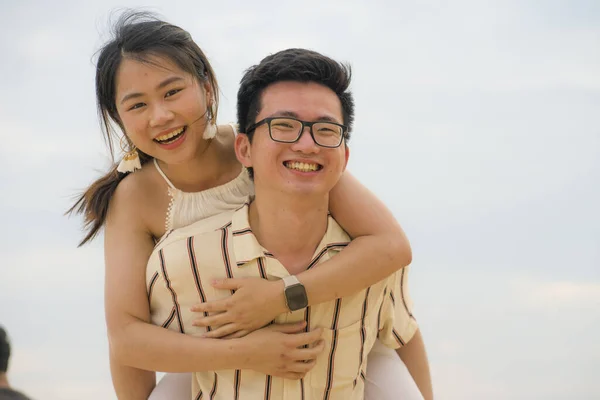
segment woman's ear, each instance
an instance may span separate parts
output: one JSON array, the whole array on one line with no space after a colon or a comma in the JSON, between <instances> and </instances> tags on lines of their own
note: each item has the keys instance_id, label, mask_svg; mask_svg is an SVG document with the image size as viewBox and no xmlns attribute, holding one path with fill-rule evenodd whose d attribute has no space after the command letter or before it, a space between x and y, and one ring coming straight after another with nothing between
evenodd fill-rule
<instances>
[{"instance_id":1,"label":"woman's ear","mask_svg":"<svg viewBox=\"0 0 600 400\"><path fill-rule=\"evenodd\" d=\"M243 133L239 133L235 138L234 144L236 156L238 160L245 168L252 167L251 148L251 144L247 135Z\"/></svg>"},{"instance_id":2,"label":"woman's ear","mask_svg":"<svg viewBox=\"0 0 600 400\"><path fill-rule=\"evenodd\" d=\"M214 101L212 92L213 93L211 85L208 81L206 81L201 84L203 89L204 89L205 100L207 109L211 106Z\"/></svg>"}]
</instances>

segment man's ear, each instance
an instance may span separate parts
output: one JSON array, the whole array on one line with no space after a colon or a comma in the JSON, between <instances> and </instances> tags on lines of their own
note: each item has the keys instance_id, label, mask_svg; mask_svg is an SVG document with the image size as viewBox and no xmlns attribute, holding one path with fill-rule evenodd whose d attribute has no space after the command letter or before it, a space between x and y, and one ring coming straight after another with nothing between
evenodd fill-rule
<instances>
[{"instance_id":1,"label":"man's ear","mask_svg":"<svg viewBox=\"0 0 600 400\"><path fill-rule=\"evenodd\" d=\"M345 153L344 172L346 168L348 163L350 151L349 148L346 143L344 143Z\"/></svg>"},{"instance_id":2,"label":"man's ear","mask_svg":"<svg viewBox=\"0 0 600 400\"><path fill-rule=\"evenodd\" d=\"M251 144L247 135L243 133L239 133L235 138L234 146L236 155L237 158L242 165L247 168L252 167L251 152Z\"/></svg>"}]
</instances>

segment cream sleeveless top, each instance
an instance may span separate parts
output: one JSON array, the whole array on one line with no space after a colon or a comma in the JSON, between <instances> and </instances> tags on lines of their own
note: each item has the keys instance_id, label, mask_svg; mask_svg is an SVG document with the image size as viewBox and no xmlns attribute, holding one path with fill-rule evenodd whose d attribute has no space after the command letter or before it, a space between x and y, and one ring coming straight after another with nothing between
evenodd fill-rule
<instances>
[{"instance_id":1,"label":"cream sleeveless top","mask_svg":"<svg viewBox=\"0 0 600 400\"><path fill-rule=\"evenodd\" d=\"M223 212L237 209L247 202L249 196L254 195L254 187L246 169L242 167L242 170L238 176L232 180L222 185L198 192L184 192L175 187L159 166L155 158L154 164L158 172L164 179L168 185L168 193L171 199L166 215L165 226L166 232L189 225L195 222L218 214ZM238 134L233 124L234 134Z\"/></svg>"}]
</instances>

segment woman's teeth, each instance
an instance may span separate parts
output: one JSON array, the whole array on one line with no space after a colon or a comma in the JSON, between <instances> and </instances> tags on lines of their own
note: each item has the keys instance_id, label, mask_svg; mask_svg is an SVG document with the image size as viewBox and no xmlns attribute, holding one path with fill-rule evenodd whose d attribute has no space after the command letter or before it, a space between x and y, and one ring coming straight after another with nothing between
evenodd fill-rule
<instances>
[{"instance_id":1,"label":"woman's teeth","mask_svg":"<svg viewBox=\"0 0 600 400\"><path fill-rule=\"evenodd\" d=\"M310 172L319 170L322 167L318 164L299 162L285 162L284 164L287 168L300 171L303 172Z\"/></svg>"},{"instance_id":2,"label":"woman's teeth","mask_svg":"<svg viewBox=\"0 0 600 400\"><path fill-rule=\"evenodd\" d=\"M154 139L156 141L162 144L167 144L172 142L181 136L185 130L185 127L179 129L158 137Z\"/></svg>"}]
</instances>

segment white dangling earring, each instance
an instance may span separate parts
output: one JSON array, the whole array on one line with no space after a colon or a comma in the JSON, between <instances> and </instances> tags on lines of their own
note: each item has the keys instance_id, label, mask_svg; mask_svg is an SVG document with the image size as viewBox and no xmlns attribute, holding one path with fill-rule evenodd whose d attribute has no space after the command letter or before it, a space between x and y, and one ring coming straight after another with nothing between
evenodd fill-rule
<instances>
[{"instance_id":1,"label":"white dangling earring","mask_svg":"<svg viewBox=\"0 0 600 400\"><path fill-rule=\"evenodd\" d=\"M207 110L207 116L206 121L207 119L205 130L203 134L203 137L206 141L215 137L217 133L216 118L216 109L214 101Z\"/></svg>"},{"instance_id":2,"label":"white dangling earring","mask_svg":"<svg viewBox=\"0 0 600 400\"><path fill-rule=\"evenodd\" d=\"M137 149L135 145L131 145L131 150L127 151L123 142L124 140L127 141L124 135L120 141L120 146L124 154L122 159L117 167L117 171L121 173L126 173L133 172L138 169L141 169L141 164L139 156Z\"/></svg>"}]
</instances>

